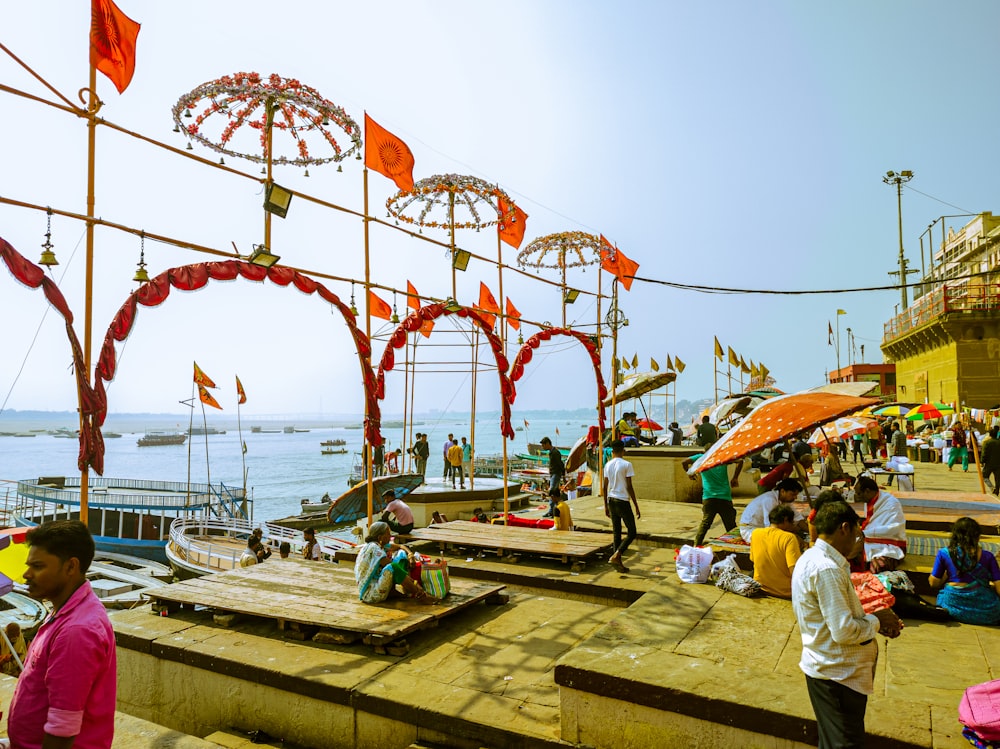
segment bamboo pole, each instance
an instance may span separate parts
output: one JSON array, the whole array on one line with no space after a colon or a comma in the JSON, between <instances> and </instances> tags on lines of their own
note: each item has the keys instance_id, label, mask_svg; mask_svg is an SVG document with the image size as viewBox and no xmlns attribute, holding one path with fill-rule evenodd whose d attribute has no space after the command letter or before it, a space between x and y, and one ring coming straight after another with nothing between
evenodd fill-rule
<instances>
[{"instance_id":1,"label":"bamboo pole","mask_svg":"<svg viewBox=\"0 0 1000 749\"><path fill-rule=\"evenodd\" d=\"M479 328L474 326L473 331L473 350L471 384L471 407L470 444L471 457L470 466L470 474L467 478L469 482L469 486L470 492L474 487L473 481L475 457L475 436L476 414L477 386L478 353L479 343L478 339L479 335Z\"/></svg>"},{"instance_id":2,"label":"bamboo pole","mask_svg":"<svg viewBox=\"0 0 1000 749\"><path fill-rule=\"evenodd\" d=\"M409 472L410 463L412 460L412 455L408 450L412 437L412 425L411 421L408 417L407 405L409 401L410 369L410 344L408 335L405 348L404 374L403 415L404 420L402 444L400 449L407 449L405 456L401 456L402 472Z\"/></svg>"},{"instance_id":3,"label":"bamboo pole","mask_svg":"<svg viewBox=\"0 0 1000 749\"><path fill-rule=\"evenodd\" d=\"M366 335L369 342L368 353L365 357L365 363L370 371L371 365L371 338L370 289L370 264L369 219L368 171L367 166L363 171L364 252L365 292L365 311ZM364 453L363 458L367 481L367 518L368 528L373 524L373 460L371 440L366 436L364 443ZM364 432L368 432L371 415L369 399L366 395L365 402L365 422L363 428Z\"/></svg>"},{"instance_id":4,"label":"bamboo pole","mask_svg":"<svg viewBox=\"0 0 1000 749\"><path fill-rule=\"evenodd\" d=\"M969 427L967 430L968 439L972 445L974 458L982 494L986 494L987 492L983 474L978 442L970 417L969 422ZM962 422L966 421L964 412L962 415Z\"/></svg>"},{"instance_id":5,"label":"bamboo pole","mask_svg":"<svg viewBox=\"0 0 1000 749\"><path fill-rule=\"evenodd\" d=\"M598 455L598 474L592 482L591 491L593 496L603 496L604 448L604 432L599 425L597 451ZM599 264L597 270L598 281L596 330L597 334L598 356L602 357L603 353L602 324L602 269ZM600 414L603 407L602 400L599 395L597 404L598 422L600 426Z\"/></svg>"},{"instance_id":6,"label":"bamboo pole","mask_svg":"<svg viewBox=\"0 0 1000 749\"><path fill-rule=\"evenodd\" d=\"M501 309L499 320L500 320L502 349L506 357L507 350L507 318L506 314L507 302L504 296L503 283L502 241L498 229L497 233L497 258L498 280L498 290ZM505 520L509 502L507 452L507 439L506 435L501 435L503 444L502 485L505 513ZM475 448L473 443L473 472L474 474Z\"/></svg>"}]
</instances>

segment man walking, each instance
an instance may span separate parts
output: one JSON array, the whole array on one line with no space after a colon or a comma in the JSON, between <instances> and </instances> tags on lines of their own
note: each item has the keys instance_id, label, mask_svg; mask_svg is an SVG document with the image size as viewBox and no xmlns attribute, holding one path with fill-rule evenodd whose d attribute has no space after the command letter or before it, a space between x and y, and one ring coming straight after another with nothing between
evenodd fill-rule
<instances>
[{"instance_id":1,"label":"man walking","mask_svg":"<svg viewBox=\"0 0 1000 749\"><path fill-rule=\"evenodd\" d=\"M604 466L603 487L604 507L606 516L611 519L613 528L614 550L608 562L622 573L628 573L629 569L622 563L622 555L637 536L636 519L641 517L632 482L634 471L632 464L624 459L625 447L622 440L614 440L611 445L613 458ZM626 538L621 540L621 530L623 522L627 530ZM635 508L635 515L632 511L632 504Z\"/></svg>"},{"instance_id":2,"label":"man walking","mask_svg":"<svg viewBox=\"0 0 1000 749\"><path fill-rule=\"evenodd\" d=\"M26 538L29 548L24 575L30 597L51 602L53 611L40 628L28 651L25 668L17 683L8 718L8 732L12 746L29 748L82 746L106 749L112 745L116 703L116 654L114 633L103 605L94 593L86 576L95 552L94 542L86 526L76 520L61 520L44 523L28 531Z\"/></svg>"},{"instance_id":3,"label":"man walking","mask_svg":"<svg viewBox=\"0 0 1000 749\"><path fill-rule=\"evenodd\" d=\"M557 448L553 447L551 440L547 437L543 437L539 444L547 451L548 457L548 465L550 477L550 489L559 489L563 481L565 470L561 453Z\"/></svg>"},{"instance_id":4,"label":"man walking","mask_svg":"<svg viewBox=\"0 0 1000 749\"><path fill-rule=\"evenodd\" d=\"M995 426L990 428L988 438L983 442L981 456L984 480L991 488L994 495L1000 495L1000 440L998 436L1000 429Z\"/></svg>"},{"instance_id":5,"label":"man walking","mask_svg":"<svg viewBox=\"0 0 1000 749\"><path fill-rule=\"evenodd\" d=\"M792 578L792 600L803 644L800 666L806 677L808 693L816 716L820 749L851 749L863 747L865 742L864 720L868 694L872 693L878 649L873 636L878 632L889 638L899 637L902 624L890 608L866 615L851 582L847 559L860 553L864 537L857 513L844 501L833 501L821 506L815 519L818 536L815 546L805 551L795 566Z\"/></svg>"},{"instance_id":6,"label":"man walking","mask_svg":"<svg viewBox=\"0 0 1000 749\"><path fill-rule=\"evenodd\" d=\"M462 468L464 476L468 478L470 482L470 488L472 483L473 457L473 445L467 441L466 437L461 437L462 459Z\"/></svg>"},{"instance_id":7,"label":"man walking","mask_svg":"<svg viewBox=\"0 0 1000 749\"><path fill-rule=\"evenodd\" d=\"M731 488L738 486L738 479L742 469L742 460L737 462L737 467L731 482L728 476L728 465L720 465L701 472L703 517L696 533L694 545L699 547L703 542L717 515L722 519L726 532L730 531L737 526L736 513L733 504ZM700 454L684 460L682 464L683 470L688 471L692 465L702 455ZM694 481L695 476L689 473L689 477Z\"/></svg>"},{"instance_id":8,"label":"man walking","mask_svg":"<svg viewBox=\"0 0 1000 749\"><path fill-rule=\"evenodd\" d=\"M956 419L952 427L953 434L951 448L948 460L948 471L950 472L954 464L961 458L963 471L967 473L969 464L968 457L967 435L960 421Z\"/></svg>"}]
</instances>

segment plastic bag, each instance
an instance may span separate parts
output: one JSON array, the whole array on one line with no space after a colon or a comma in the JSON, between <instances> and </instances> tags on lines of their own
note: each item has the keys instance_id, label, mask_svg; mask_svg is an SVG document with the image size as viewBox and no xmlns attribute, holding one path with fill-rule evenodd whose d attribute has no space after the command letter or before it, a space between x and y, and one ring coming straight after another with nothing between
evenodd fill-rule
<instances>
[{"instance_id":1,"label":"plastic bag","mask_svg":"<svg viewBox=\"0 0 1000 749\"><path fill-rule=\"evenodd\" d=\"M736 561L736 553L731 553L723 559L711 565L710 579L715 580L720 576L725 569L730 568L741 571Z\"/></svg>"},{"instance_id":2,"label":"plastic bag","mask_svg":"<svg viewBox=\"0 0 1000 749\"><path fill-rule=\"evenodd\" d=\"M675 564L677 573L682 582L693 583L704 583L708 581L714 556L710 547L696 547L688 545L684 545L675 551Z\"/></svg>"},{"instance_id":3,"label":"plastic bag","mask_svg":"<svg viewBox=\"0 0 1000 749\"><path fill-rule=\"evenodd\" d=\"M422 561L421 582L424 589L428 594L438 599L444 599L450 592L450 580L446 559L437 559L433 561Z\"/></svg>"}]
</instances>

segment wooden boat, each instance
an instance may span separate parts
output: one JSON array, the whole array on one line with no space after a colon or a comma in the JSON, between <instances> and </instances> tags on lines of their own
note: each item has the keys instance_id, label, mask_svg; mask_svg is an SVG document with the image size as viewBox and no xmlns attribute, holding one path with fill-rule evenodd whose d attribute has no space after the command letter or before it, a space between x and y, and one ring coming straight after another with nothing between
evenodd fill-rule
<instances>
[{"instance_id":1,"label":"wooden boat","mask_svg":"<svg viewBox=\"0 0 1000 749\"><path fill-rule=\"evenodd\" d=\"M335 450L331 447L327 448L323 448L320 453L326 455L341 454L345 454L348 452L346 448L338 449Z\"/></svg>"},{"instance_id":2,"label":"wooden boat","mask_svg":"<svg viewBox=\"0 0 1000 749\"><path fill-rule=\"evenodd\" d=\"M16 622L26 637L33 635L49 613L48 608L41 602L19 592L13 591L0 595L0 627L4 627L11 622Z\"/></svg>"},{"instance_id":3,"label":"wooden boat","mask_svg":"<svg viewBox=\"0 0 1000 749\"><path fill-rule=\"evenodd\" d=\"M367 482L362 482L330 502L313 503L306 499L302 500L302 514L273 521L277 525L289 528L302 529L307 527L326 528L351 522L367 516ZM423 476L419 474L398 474L375 478L373 485L373 512L380 513L384 510L385 503L381 497L384 492L393 490L400 496L405 496L423 483Z\"/></svg>"},{"instance_id":4,"label":"wooden boat","mask_svg":"<svg viewBox=\"0 0 1000 749\"><path fill-rule=\"evenodd\" d=\"M321 441L320 444L321 446L326 447L345 446L347 444L345 439L331 439L329 440Z\"/></svg>"},{"instance_id":5,"label":"wooden boat","mask_svg":"<svg viewBox=\"0 0 1000 749\"><path fill-rule=\"evenodd\" d=\"M164 563L168 562L165 551L171 521L180 517L245 517L252 514L252 499L246 497L242 488L230 487L222 483L200 484L115 478L89 477L88 524L98 551L129 555ZM80 475L72 476L45 477L17 482L17 495L10 501L10 515L16 527L29 527L53 519L79 519L80 493Z\"/></svg>"},{"instance_id":6,"label":"wooden boat","mask_svg":"<svg viewBox=\"0 0 1000 749\"><path fill-rule=\"evenodd\" d=\"M170 581L152 575L145 572L143 566L132 569L122 566L114 560L95 557L86 575L96 595L108 609L128 609L140 604L144 593L154 588L166 585ZM172 577L171 570L163 565L155 565L164 570ZM120 558L125 555L114 555Z\"/></svg>"},{"instance_id":7,"label":"wooden boat","mask_svg":"<svg viewBox=\"0 0 1000 749\"><path fill-rule=\"evenodd\" d=\"M281 433L282 430L276 429L266 429L260 426L251 426L251 433L258 434L262 434Z\"/></svg>"},{"instance_id":8,"label":"wooden boat","mask_svg":"<svg viewBox=\"0 0 1000 749\"><path fill-rule=\"evenodd\" d=\"M228 571L239 567L239 559L247 547L247 540L254 528L248 520L189 518L177 518L171 525L166 555L177 578L182 580L223 571ZM291 555L301 555L305 542L303 533L269 522L258 524L263 532L263 542L273 550L272 558L265 564L278 564L277 556L279 543L286 541L291 545ZM337 550L352 547L352 543L329 535L317 533L322 557L332 560Z\"/></svg>"},{"instance_id":9,"label":"wooden boat","mask_svg":"<svg viewBox=\"0 0 1000 749\"><path fill-rule=\"evenodd\" d=\"M159 433L151 432L138 439L137 443L139 447L154 446L183 445L187 439L187 435L182 433Z\"/></svg>"},{"instance_id":10,"label":"wooden boat","mask_svg":"<svg viewBox=\"0 0 1000 749\"><path fill-rule=\"evenodd\" d=\"M193 436L218 435L226 434L226 430L222 430L209 426L208 427L202 426L192 426L189 433Z\"/></svg>"}]
</instances>

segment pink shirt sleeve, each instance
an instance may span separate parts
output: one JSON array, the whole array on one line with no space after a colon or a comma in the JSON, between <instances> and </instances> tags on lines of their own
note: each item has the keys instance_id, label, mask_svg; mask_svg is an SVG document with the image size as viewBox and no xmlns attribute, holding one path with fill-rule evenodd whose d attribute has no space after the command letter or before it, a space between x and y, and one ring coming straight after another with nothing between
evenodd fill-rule
<instances>
[{"instance_id":1,"label":"pink shirt sleeve","mask_svg":"<svg viewBox=\"0 0 1000 749\"><path fill-rule=\"evenodd\" d=\"M76 736L80 731L88 698L99 674L109 658L103 632L97 630L99 625L92 623L82 623L78 626L70 626L62 629L52 643L47 670L45 674L45 683L49 696L49 709L43 730L50 735L63 737Z\"/></svg>"}]
</instances>

